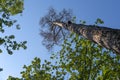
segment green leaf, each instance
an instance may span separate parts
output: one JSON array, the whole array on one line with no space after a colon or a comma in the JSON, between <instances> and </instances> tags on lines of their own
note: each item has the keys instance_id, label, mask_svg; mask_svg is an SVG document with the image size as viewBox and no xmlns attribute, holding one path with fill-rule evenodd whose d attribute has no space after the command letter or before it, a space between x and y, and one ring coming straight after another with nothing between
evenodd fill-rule
<instances>
[{"instance_id":1,"label":"green leaf","mask_svg":"<svg viewBox=\"0 0 120 80\"><path fill-rule=\"evenodd\" d=\"M104 24L104 21L99 18L98 18L95 23L98 24Z\"/></svg>"},{"instance_id":2,"label":"green leaf","mask_svg":"<svg viewBox=\"0 0 120 80\"><path fill-rule=\"evenodd\" d=\"M10 39L14 39L16 37L14 35L10 35L9 37Z\"/></svg>"},{"instance_id":3,"label":"green leaf","mask_svg":"<svg viewBox=\"0 0 120 80\"><path fill-rule=\"evenodd\" d=\"M0 48L0 53L2 53L2 50Z\"/></svg>"},{"instance_id":4,"label":"green leaf","mask_svg":"<svg viewBox=\"0 0 120 80\"><path fill-rule=\"evenodd\" d=\"M17 24L16 27L16 29L20 30L21 28L19 24Z\"/></svg>"},{"instance_id":5,"label":"green leaf","mask_svg":"<svg viewBox=\"0 0 120 80\"><path fill-rule=\"evenodd\" d=\"M0 38L0 45L1 45L6 41L4 39Z\"/></svg>"}]
</instances>

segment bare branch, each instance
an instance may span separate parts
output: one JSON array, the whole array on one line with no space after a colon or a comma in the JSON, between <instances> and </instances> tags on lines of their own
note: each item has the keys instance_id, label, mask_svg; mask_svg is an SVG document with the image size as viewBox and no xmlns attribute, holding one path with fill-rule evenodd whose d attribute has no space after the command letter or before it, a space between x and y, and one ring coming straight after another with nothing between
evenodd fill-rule
<instances>
[{"instance_id":1,"label":"bare branch","mask_svg":"<svg viewBox=\"0 0 120 80\"><path fill-rule=\"evenodd\" d=\"M43 45L47 46L51 46L51 49L53 45L56 44L60 44L61 42L68 34L65 34L69 32L70 31L67 31L63 28L59 27L52 23L55 21L63 22L67 22L67 21L72 19L72 11L70 10L63 9L61 12L57 13L55 9L51 8L49 8L48 14L47 14L43 17L41 18L40 22L41 28L40 35L44 38Z\"/></svg>"}]
</instances>

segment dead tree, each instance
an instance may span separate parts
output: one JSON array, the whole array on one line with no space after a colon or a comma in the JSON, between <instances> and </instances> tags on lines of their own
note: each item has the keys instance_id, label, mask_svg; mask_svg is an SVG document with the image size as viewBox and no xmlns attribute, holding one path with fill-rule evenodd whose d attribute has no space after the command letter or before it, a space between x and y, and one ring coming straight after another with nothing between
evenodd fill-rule
<instances>
[{"instance_id":1,"label":"dead tree","mask_svg":"<svg viewBox=\"0 0 120 80\"><path fill-rule=\"evenodd\" d=\"M100 45L108 49L113 51L114 52L120 54L120 29L115 29L104 27L97 26L93 25L87 25L79 24L75 24L69 21L67 22L69 23L59 22L53 22L53 24L66 29L68 30L76 33L83 36L89 40L90 40L98 44L99 45Z\"/></svg>"},{"instance_id":2,"label":"dead tree","mask_svg":"<svg viewBox=\"0 0 120 80\"><path fill-rule=\"evenodd\" d=\"M96 26L96 25L83 25L83 24L75 24L75 23L73 23L70 21L71 17L70 17L71 15L69 15L69 19L68 20L66 19L65 21L60 20L59 18L57 18L59 15L56 16L56 19L54 18L53 17L55 17L55 16L50 16L50 15L47 15L47 17L46 16L41 19L42 20L44 18L44 21L48 21L48 22L45 22L45 24L48 24L49 28L52 28L51 31L49 30L51 34L53 32L53 36L52 36L53 38L58 38L56 40L59 40L61 36L66 36L66 34L65 33L66 31L63 31L63 30L71 31L77 33L78 35L81 35L87 39L90 40L98 44L98 45L100 45L106 48L113 51L113 52L120 54L120 29L112 29L112 28L102 27L102 26ZM52 17L51 19L51 21L49 21L47 20L47 18L49 16L49 17ZM47 36L49 36L50 38L47 37L48 39L51 39L51 37L49 35L46 34ZM65 15L63 15L61 19L65 18ZM60 32L64 33L62 35L59 35ZM59 30L55 30L56 28L59 28ZM56 31L56 33L54 33L54 31ZM44 35L45 34L45 31L44 34L41 34ZM55 40L52 40L55 41ZM46 19L45 18L46 17ZM50 18L49 18L50 19ZM67 20L67 21L66 21ZM59 35L59 36L58 35ZM45 37L45 36L44 36Z\"/></svg>"},{"instance_id":3,"label":"dead tree","mask_svg":"<svg viewBox=\"0 0 120 80\"><path fill-rule=\"evenodd\" d=\"M67 22L67 21L72 19L72 12L69 8L69 10L63 9L61 12L57 13L55 9L51 8L49 8L49 10L47 14L43 17L41 18L40 23L41 26L40 35L44 37L42 38L44 38L42 43L46 46L46 48L50 50L53 46L53 45L57 44L55 45L59 45L61 42L62 41L64 40L69 33L69 31L61 27L57 27L59 26L53 24L53 21L57 21L61 22L64 21L62 22Z\"/></svg>"}]
</instances>

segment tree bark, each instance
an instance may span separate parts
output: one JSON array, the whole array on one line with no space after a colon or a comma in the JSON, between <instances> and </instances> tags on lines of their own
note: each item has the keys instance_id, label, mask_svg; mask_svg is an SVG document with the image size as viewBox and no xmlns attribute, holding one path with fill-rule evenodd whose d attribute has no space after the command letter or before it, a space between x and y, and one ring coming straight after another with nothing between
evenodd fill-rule
<instances>
[{"instance_id":1,"label":"tree bark","mask_svg":"<svg viewBox=\"0 0 120 80\"><path fill-rule=\"evenodd\" d=\"M79 24L71 23L69 20L68 23L60 22L53 22L54 25L67 29L70 31L72 31L78 34L79 35L81 35L89 40L90 40L98 44L99 45L100 45L110 50L111 50L116 53L120 55L120 29L115 29L104 27L92 25L87 25Z\"/></svg>"}]
</instances>

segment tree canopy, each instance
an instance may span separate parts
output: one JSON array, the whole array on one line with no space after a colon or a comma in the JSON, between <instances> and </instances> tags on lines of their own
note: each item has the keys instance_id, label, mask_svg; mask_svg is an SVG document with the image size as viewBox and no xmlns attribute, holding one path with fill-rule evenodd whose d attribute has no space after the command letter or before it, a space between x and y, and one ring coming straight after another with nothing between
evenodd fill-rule
<instances>
[{"instance_id":1,"label":"tree canopy","mask_svg":"<svg viewBox=\"0 0 120 80\"><path fill-rule=\"evenodd\" d=\"M21 14L24 8L23 5L23 0L0 0L0 16L1 14L0 19L0 31L1 35L5 35L3 36L1 36L0 39L0 46L4 46L6 49L8 53L9 54L13 54L13 50L19 50L20 46L21 47L25 49L26 49L26 44L25 46L26 42L27 41L20 42L18 43L15 39L15 38L14 34L6 35L5 34L5 30L6 28L4 27L9 27L7 28L14 26L16 26L17 29L20 29L19 24L15 23L18 21L16 20L15 20L12 18L10 17L17 15L17 14ZM0 49L0 53L2 53L2 49Z\"/></svg>"},{"instance_id":2,"label":"tree canopy","mask_svg":"<svg viewBox=\"0 0 120 80\"><path fill-rule=\"evenodd\" d=\"M37 57L32 61L30 65L24 65L23 68L25 70L20 72L22 77L20 78L10 76L9 75L8 80L16 79L14 80L44 80L42 79L47 80L115 80L120 79L120 55L113 54L113 52L109 50L108 50L101 46L97 44L92 41L88 40L82 36L72 32L69 36L67 33L67 37L64 38L61 46L61 50L56 53L53 53L50 58L51 58L52 62L47 60L46 59L42 65L41 60L41 59ZM100 19L98 18L95 23L95 25L101 24L105 23ZM81 24L85 24L86 23L85 21L81 21ZM47 37L48 39L52 37ZM73 23L75 18L74 16ZM47 27L49 26L48 24ZM52 34L52 31L51 32Z\"/></svg>"},{"instance_id":3,"label":"tree canopy","mask_svg":"<svg viewBox=\"0 0 120 80\"><path fill-rule=\"evenodd\" d=\"M71 39L65 39L63 44L62 45L62 49L56 53L55 52L52 56L51 54L51 60L53 60L53 62L51 62L47 60L46 59L42 65L41 62L40 58L34 58L34 59L29 66L25 65L23 66L24 70L24 71L21 72L22 77L21 78L17 78L10 76L9 76L8 80L14 80L12 79L19 80L44 80L42 79L47 80L115 80L120 79L120 57L118 54L117 56L115 55L110 51L105 49L98 45L94 43L89 40L87 40L81 36L76 35L78 34L73 33L68 37Z\"/></svg>"},{"instance_id":4,"label":"tree canopy","mask_svg":"<svg viewBox=\"0 0 120 80\"><path fill-rule=\"evenodd\" d=\"M70 80L119 80L120 78L120 55L115 54L114 55L112 51L101 46L88 39L87 39L81 35L74 32L73 31L70 35L69 32L69 28L73 29L77 31L77 30L68 26L69 24L73 24L77 26L77 24L75 24L74 19L72 21L72 15L70 11L65 9L63 9L63 11L59 13L55 13L57 12L52 8L50 8L49 13L41 19L40 23L42 26L41 34L44 38L44 40L43 44L49 49L55 44L59 44L62 39L63 41L63 42L61 46L61 50L56 53L55 53L50 57L53 62L51 62L47 60L46 59L42 65L41 60L41 59L37 57L34 58L30 65L24 65L23 68L24 70L20 72L21 76L21 78L20 78L9 76L7 80L67 80L65 79ZM98 18L94 26L96 27L99 22L101 24L104 23L101 19ZM52 24L57 21L58 21L62 22L58 25ZM85 21L82 21L83 24L80 25L85 25ZM61 25L60 26L60 27L57 26ZM64 29L62 28L63 26L64 28ZM43 28L44 26L44 30Z\"/></svg>"}]
</instances>

